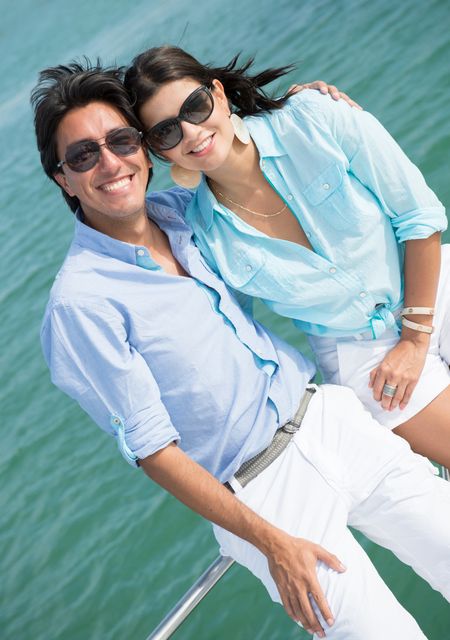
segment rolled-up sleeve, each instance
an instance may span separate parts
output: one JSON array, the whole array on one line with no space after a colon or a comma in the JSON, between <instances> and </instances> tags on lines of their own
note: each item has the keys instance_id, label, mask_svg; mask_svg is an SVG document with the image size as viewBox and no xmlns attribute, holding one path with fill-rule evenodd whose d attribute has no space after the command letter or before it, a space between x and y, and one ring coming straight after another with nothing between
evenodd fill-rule
<instances>
[{"instance_id":1,"label":"rolled-up sleeve","mask_svg":"<svg viewBox=\"0 0 450 640\"><path fill-rule=\"evenodd\" d=\"M442 232L448 227L444 207L426 183L420 171L409 159L397 143L375 117L367 112L352 108L343 101L335 102L325 99L320 102L320 109L332 129L332 133L348 159L351 173L376 196L384 213L390 217L398 242L426 238L436 232Z\"/></svg>"},{"instance_id":2,"label":"rolled-up sleeve","mask_svg":"<svg viewBox=\"0 0 450 640\"><path fill-rule=\"evenodd\" d=\"M128 462L136 466L137 460L145 458L180 438L161 399L158 385L147 363L135 347L128 342L125 321L121 315L94 304L75 305L64 301L59 301L47 309L41 333L41 340L44 356L50 369L52 382L77 402L103 430L116 437L120 451Z\"/></svg>"}]
</instances>

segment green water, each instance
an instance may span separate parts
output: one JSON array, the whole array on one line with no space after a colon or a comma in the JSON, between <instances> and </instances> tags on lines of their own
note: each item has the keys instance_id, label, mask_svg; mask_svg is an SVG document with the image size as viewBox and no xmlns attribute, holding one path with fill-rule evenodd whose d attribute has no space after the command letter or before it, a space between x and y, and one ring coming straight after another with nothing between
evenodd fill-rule
<instances>
[{"instance_id":1,"label":"green water","mask_svg":"<svg viewBox=\"0 0 450 640\"><path fill-rule=\"evenodd\" d=\"M379 117L423 171L443 202L450 205L449 163L450 135L449 114L450 2L414 0L404 2L333 0L186 1L50 0L1 0L0 49L3 65L0 87L0 228L1 248L0 399L2 426L0 457L1 510L0 537L0 638L10 640L117 640L144 640L172 604L218 553L209 526L122 461L112 440L103 435L72 402L51 386L40 352L37 335L48 291L70 241L73 219L55 188L42 174L34 144L28 96L40 68L68 61L79 54L100 55L105 63L124 63L147 46L169 42L181 44L201 59L224 64L238 50L257 56L258 67L298 62L298 70L288 81L321 78L336 83ZM255 578L235 566L174 637L189 640L286 640L306 637L267 597ZM370 555L401 602L414 614L429 639L449 640L450 610L442 598L388 553L368 544ZM262 313L263 320L302 348L303 342L288 323ZM169 185L166 170L160 169L154 182L155 188Z\"/></svg>"}]
</instances>

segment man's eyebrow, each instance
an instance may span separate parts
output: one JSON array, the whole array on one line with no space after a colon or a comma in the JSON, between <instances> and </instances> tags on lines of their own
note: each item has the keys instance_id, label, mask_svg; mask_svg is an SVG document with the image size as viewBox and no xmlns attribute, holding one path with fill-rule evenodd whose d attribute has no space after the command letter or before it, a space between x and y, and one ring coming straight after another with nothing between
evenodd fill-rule
<instances>
[{"instance_id":1,"label":"man's eyebrow","mask_svg":"<svg viewBox=\"0 0 450 640\"><path fill-rule=\"evenodd\" d=\"M105 133L105 135L98 138L84 138L77 140L75 140L67 145L67 147L71 146L74 144L97 141L102 139L109 135L109 134L124 128L129 128L133 125L129 125L125 124L124 125L112 128Z\"/></svg>"}]
</instances>

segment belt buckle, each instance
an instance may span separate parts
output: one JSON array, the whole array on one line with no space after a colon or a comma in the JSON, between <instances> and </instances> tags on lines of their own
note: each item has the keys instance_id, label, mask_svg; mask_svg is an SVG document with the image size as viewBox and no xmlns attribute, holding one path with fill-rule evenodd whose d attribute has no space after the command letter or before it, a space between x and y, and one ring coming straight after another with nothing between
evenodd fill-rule
<instances>
[{"instance_id":1,"label":"belt buckle","mask_svg":"<svg viewBox=\"0 0 450 640\"><path fill-rule=\"evenodd\" d=\"M285 432L289 434L294 434L299 430L300 426L301 425L293 421L288 421L281 429Z\"/></svg>"}]
</instances>

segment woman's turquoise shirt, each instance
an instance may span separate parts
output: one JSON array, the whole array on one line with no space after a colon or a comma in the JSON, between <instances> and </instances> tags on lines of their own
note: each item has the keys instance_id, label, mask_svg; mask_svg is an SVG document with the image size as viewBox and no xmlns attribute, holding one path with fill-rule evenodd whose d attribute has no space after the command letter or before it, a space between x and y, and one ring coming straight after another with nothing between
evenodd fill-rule
<instances>
[{"instance_id":1,"label":"woman's turquoise shirt","mask_svg":"<svg viewBox=\"0 0 450 640\"><path fill-rule=\"evenodd\" d=\"M260 155L260 167L268 181L288 204L309 239L313 251L292 242L270 238L252 227L216 200L204 178L186 211L187 221L193 228L196 242L212 268L219 272L227 283L237 291L260 298L276 313L292 318L304 332L316 335L342 336L371 331L374 338L381 336L386 328L395 324L394 312L403 304L402 272L404 240L425 238L436 232L446 230L447 222L443 206L426 184L420 171L412 164L389 134L373 116L315 91L304 91L291 98L283 109L245 119Z\"/></svg>"}]
</instances>

